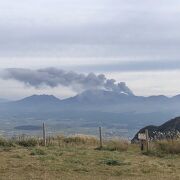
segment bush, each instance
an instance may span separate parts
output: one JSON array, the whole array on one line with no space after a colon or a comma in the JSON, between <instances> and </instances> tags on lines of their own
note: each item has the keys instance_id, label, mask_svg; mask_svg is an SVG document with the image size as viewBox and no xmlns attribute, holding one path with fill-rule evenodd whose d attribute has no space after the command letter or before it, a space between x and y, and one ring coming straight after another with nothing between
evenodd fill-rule
<instances>
[{"instance_id":1,"label":"bush","mask_svg":"<svg viewBox=\"0 0 180 180\"><path fill-rule=\"evenodd\" d=\"M32 138L30 139L22 140L15 142L19 145L25 147L34 147L38 145L38 141L36 139Z\"/></svg>"},{"instance_id":2,"label":"bush","mask_svg":"<svg viewBox=\"0 0 180 180\"><path fill-rule=\"evenodd\" d=\"M127 151L127 150L129 146L129 144L127 140L109 140L111 141L107 141L105 145L105 149L111 151Z\"/></svg>"}]
</instances>

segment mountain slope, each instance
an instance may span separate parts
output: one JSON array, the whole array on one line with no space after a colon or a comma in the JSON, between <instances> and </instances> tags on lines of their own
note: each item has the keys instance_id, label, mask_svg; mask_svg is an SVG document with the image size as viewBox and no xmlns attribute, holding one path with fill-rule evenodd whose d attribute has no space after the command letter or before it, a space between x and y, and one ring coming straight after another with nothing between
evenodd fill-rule
<instances>
[{"instance_id":1,"label":"mountain slope","mask_svg":"<svg viewBox=\"0 0 180 180\"><path fill-rule=\"evenodd\" d=\"M170 120L159 126L147 126L141 129L135 136L132 140L132 142L134 142L138 141L138 134L140 133L144 133L146 128L147 130L148 128L150 138L154 138L156 137L160 134L164 134L166 136L170 135L169 136L173 135L172 136L176 135L176 132L180 132L180 117L176 117L176 118ZM169 134L170 133L172 134Z\"/></svg>"},{"instance_id":2,"label":"mountain slope","mask_svg":"<svg viewBox=\"0 0 180 180\"><path fill-rule=\"evenodd\" d=\"M21 105L19 104L26 105L31 105L42 104L46 103L44 104L56 104L60 102L60 99L59 99L52 95L33 95L29 97L26 97L26 98L16 101L12 102L16 104L17 104Z\"/></svg>"},{"instance_id":3,"label":"mountain slope","mask_svg":"<svg viewBox=\"0 0 180 180\"><path fill-rule=\"evenodd\" d=\"M70 98L64 100L63 102L79 103L88 104L95 104L106 103L110 104L115 103L127 102L131 99L135 98L136 96L125 94L127 93L119 93L111 91L101 90L89 90L82 92L82 93Z\"/></svg>"}]
</instances>

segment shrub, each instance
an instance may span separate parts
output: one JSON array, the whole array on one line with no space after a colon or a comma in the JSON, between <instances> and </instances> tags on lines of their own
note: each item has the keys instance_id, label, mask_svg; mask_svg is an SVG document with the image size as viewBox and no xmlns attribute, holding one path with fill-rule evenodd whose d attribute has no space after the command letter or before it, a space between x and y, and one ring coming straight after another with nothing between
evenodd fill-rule
<instances>
[{"instance_id":1,"label":"shrub","mask_svg":"<svg viewBox=\"0 0 180 180\"><path fill-rule=\"evenodd\" d=\"M30 139L22 140L15 142L19 145L25 147L33 147L38 145L38 141L34 138L32 138Z\"/></svg>"}]
</instances>

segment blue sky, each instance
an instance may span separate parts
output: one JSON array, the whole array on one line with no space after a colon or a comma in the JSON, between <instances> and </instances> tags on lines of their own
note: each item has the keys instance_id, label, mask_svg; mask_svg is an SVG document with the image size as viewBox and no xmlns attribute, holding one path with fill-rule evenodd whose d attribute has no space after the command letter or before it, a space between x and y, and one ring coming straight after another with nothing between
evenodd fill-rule
<instances>
[{"instance_id":1,"label":"blue sky","mask_svg":"<svg viewBox=\"0 0 180 180\"><path fill-rule=\"evenodd\" d=\"M171 96L179 93L180 61L180 55L179 51L180 45L180 0L159 0L155 1L147 0L82 0L25 0L5 0L7 1L0 1L0 66L1 70L7 68L29 68L34 69L52 67L86 73L93 72L97 74L103 73L109 78L113 78L119 81L125 81L130 88L138 95L164 94ZM36 89L32 87L26 87L21 83L14 80L4 80L0 79L1 86L0 91L0 97L3 97L15 99L36 93L41 93L54 94L61 98L69 97L77 93L71 89L66 87L47 88Z\"/></svg>"}]
</instances>

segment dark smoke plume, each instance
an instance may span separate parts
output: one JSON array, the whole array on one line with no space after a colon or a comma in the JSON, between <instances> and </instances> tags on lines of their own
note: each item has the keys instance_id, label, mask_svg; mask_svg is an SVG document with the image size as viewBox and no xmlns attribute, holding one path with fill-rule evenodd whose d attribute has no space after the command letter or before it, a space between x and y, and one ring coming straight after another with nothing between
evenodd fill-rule
<instances>
[{"instance_id":1,"label":"dark smoke plume","mask_svg":"<svg viewBox=\"0 0 180 180\"><path fill-rule=\"evenodd\" d=\"M11 69L6 69L3 74L3 78L6 79L13 79L24 83L24 84L38 88L42 87L44 85L51 87L56 87L59 85L69 87L75 90L99 89L103 89L117 92L118 93L122 93L120 92L126 93L133 96L133 92L128 88L124 82L116 83L117 82L113 79L107 79L104 74L97 75L93 73L90 73L86 75L84 74L79 74L75 72L71 71L68 72L60 69L52 68L41 69L35 70L27 69L13 68L9 68Z\"/></svg>"}]
</instances>

